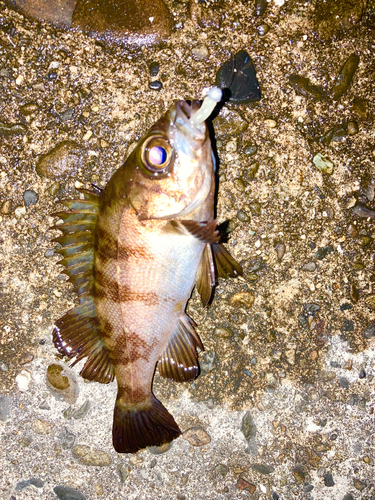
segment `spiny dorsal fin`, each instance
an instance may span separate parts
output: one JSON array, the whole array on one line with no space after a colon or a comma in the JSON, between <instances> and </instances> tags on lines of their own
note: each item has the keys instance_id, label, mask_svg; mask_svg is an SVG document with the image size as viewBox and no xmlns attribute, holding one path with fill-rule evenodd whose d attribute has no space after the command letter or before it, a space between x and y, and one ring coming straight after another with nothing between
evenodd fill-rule
<instances>
[{"instance_id":1,"label":"spiny dorsal fin","mask_svg":"<svg viewBox=\"0 0 375 500\"><path fill-rule=\"evenodd\" d=\"M80 189L79 191L84 194L84 199L65 200L61 202L69 209L53 214L63 220L63 224L57 225L52 228L62 231L63 235L53 240L59 243L61 247L55 250L64 258L58 262L65 267L63 273L67 275L79 297L79 305L69 311L56 322L53 337L54 344L59 352L71 359L75 358L72 366L84 358L88 358L81 372L83 378L109 384L114 378L114 370L100 336L100 330L96 315L94 300L92 296L93 286L94 237L98 219L99 207L99 193Z\"/></svg>"},{"instance_id":2,"label":"spiny dorsal fin","mask_svg":"<svg viewBox=\"0 0 375 500\"><path fill-rule=\"evenodd\" d=\"M199 375L199 369L198 358L196 348L198 347L203 351L204 349L201 341L194 328L195 324L187 315L183 315L179 321L176 330L170 339L168 345L159 361L158 366L159 372L161 376L175 380L180 382L192 380Z\"/></svg>"}]
</instances>

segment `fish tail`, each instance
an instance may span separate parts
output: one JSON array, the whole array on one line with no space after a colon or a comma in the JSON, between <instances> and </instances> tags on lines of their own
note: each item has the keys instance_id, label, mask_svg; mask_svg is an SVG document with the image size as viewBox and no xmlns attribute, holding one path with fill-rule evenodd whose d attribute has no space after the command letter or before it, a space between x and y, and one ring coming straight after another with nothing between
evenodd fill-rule
<instances>
[{"instance_id":1,"label":"fish tail","mask_svg":"<svg viewBox=\"0 0 375 500\"><path fill-rule=\"evenodd\" d=\"M114 411L113 436L113 446L118 453L134 453L141 449L150 446L159 446L163 444L168 443L179 436L181 432L173 417L152 393L145 402L134 404L122 404L121 400L117 399Z\"/></svg>"}]
</instances>

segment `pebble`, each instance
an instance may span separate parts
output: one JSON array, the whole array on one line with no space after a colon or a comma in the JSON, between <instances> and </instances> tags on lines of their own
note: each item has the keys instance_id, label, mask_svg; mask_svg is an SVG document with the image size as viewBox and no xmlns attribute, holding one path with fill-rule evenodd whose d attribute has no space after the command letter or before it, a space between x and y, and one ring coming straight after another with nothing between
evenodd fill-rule
<instances>
[{"instance_id":1,"label":"pebble","mask_svg":"<svg viewBox=\"0 0 375 500\"><path fill-rule=\"evenodd\" d=\"M256 27L257 32L259 36L265 36L268 32L270 28L266 23L262 23Z\"/></svg>"},{"instance_id":2,"label":"pebble","mask_svg":"<svg viewBox=\"0 0 375 500\"><path fill-rule=\"evenodd\" d=\"M216 355L215 351L211 350L210 351L206 351L204 352L202 357L199 361L201 372L203 374L207 373L213 370L215 361Z\"/></svg>"},{"instance_id":3,"label":"pebble","mask_svg":"<svg viewBox=\"0 0 375 500\"><path fill-rule=\"evenodd\" d=\"M232 332L229 328L222 326L220 326L216 328L214 332L214 335L218 337L228 338L232 336Z\"/></svg>"},{"instance_id":4,"label":"pebble","mask_svg":"<svg viewBox=\"0 0 375 500\"><path fill-rule=\"evenodd\" d=\"M334 249L332 245L327 245L329 246L319 248L317 252L315 254L315 258L318 260L322 260L328 255L334 251Z\"/></svg>"},{"instance_id":5,"label":"pebble","mask_svg":"<svg viewBox=\"0 0 375 500\"><path fill-rule=\"evenodd\" d=\"M250 221L248 214L242 209L238 211L236 216L239 221L242 222L249 222L249 219Z\"/></svg>"},{"instance_id":6,"label":"pebble","mask_svg":"<svg viewBox=\"0 0 375 500\"><path fill-rule=\"evenodd\" d=\"M273 119L266 119L265 118L264 123L268 128L276 128L277 124L277 122Z\"/></svg>"},{"instance_id":7,"label":"pebble","mask_svg":"<svg viewBox=\"0 0 375 500\"><path fill-rule=\"evenodd\" d=\"M281 262L285 254L286 248L285 244L282 242L277 242L275 248L278 262Z\"/></svg>"},{"instance_id":8,"label":"pebble","mask_svg":"<svg viewBox=\"0 0 375 500\"><path fill-rule=\"evenodd\" d=\"M11 400L9 396L4 395L0 395L0 421L4 422L11 418Z\"/></svg>"},{"instance_id":9,"label":"pebble","mask_svg":"<svg viewBox=\"0 0 375 500\"><path fill-rule=\"evenodd\" d=\"M344 363L343 368L347 370L351 370L353 365L352 360L350 359L348 360Z\"/></svg>"},{"instance_id":10,"label":"pebble","mask_svg":"<svg viewBox=\"0 0 375 500\"><path fill-rule=\"evenodd\" d=\"M355 135L359 132L359 128L357 122L355 121L348 121L347 126L347 131L350 136L354 136Z\"/></svg>"},{"instance_id":11,"label":"pebble","mask_svg":"<svg viewBox=\"0 0 375 500\"><path fill-rule=\"evenodd\" d=\"M157 455L163 454L169 451L173 445L173 440L172 442L163 444L159 446L151 446L146 449L152 454Z\"/></svg>"},{"instance_id":12,"label":"pebble","mask_svg":"<svg viewBox=\"0 0 375 500\"><path fill-rule=\"evenodd\" d=\"M86 445L75 445L72 451L74 456L80 463L85 465L102 466L108 466L112 464L112 460L110 455L102 451L90 447Z\"/></svg>"},{"instance_id":13,"label":"pebble","mask_svg":"<svg viewBox=\"0 0 375 500\"><path fill-rule=\"evenodd\" d=\"M15 488L16 491L21 491L30 485L34 486L38 488L42 488L44 485L44 481L40 480L42 479L35 478L31 478L28 480L18 482Z\"/></svg>"},{"instance_id":14,"label":"pebble","mask_svg":"<svg viewBox=\"0 0 375 500\"><path fill-rule=\"evenodd\" d=\"M253 304L255 298L253 294L249 292L240 292L235 294L230 297L230 305L231 305L235 307L243 307L250 308Z\"/></svg>"},{"instance_id":15,"label":"pebble","mask_svg":"<svg viewBox=\"0 0 375 500\"><path fill-rule=\"evenodd\" d=\"M230 137L237 136L248 129L249 123L238 113L225 107L223 107L220 111L219 115L215 119L215 127L217 136L224 135L224 134Z\"/></svg>"},{"instance_id":16,"label":"pebble","mask_svg":"<svg viewBox=\"0 0 375 500\"><path fill-rule=\"evenodd\" d=\"M53 491L57 496L59 500L86 500L86 497L79 491L68 486L61 485L57 485L59 486L54 487Z\"/></svg>"},{"instance_id":17,"label":"pebble","mask_svg":"<svg viewBox=\"0 0 375 500\"><path fill-rule=\"evenodd\" d=\"M295 479L297 484L301 484L304 482L306 475L306 474L302 466L297 466L292 469L292 473Z\"/></svg>"},{"instance_id":18,"label":"pebble","mask_svg":"<svg viewBox=\"0 0 375 500\"><path fill-rule=\"evenodd\" d=\"M236 487L240 490L244 490L249 491L250 494L253 494L256 490L256 486L253 484L240 477L237 481Z\"/></svg>"},{"instance_id":19,"label":"pebble","mask_svg":"<svg viewBox=\"0 0 375 500\"><path fill-rule=\"evenodd\" d=\"M255 68L249 54L245 50L241 50L224 63L217 72L216 77L216 85L222 89L228 89L230 93L229 101L238 104L260 101L261 95L259 84L256 75Z\"/></svg>"},{"instance_id":20,"label":"pebble","mask_svg":"<svg viewBox=\"0 0 375 500\"><path fill-rule=\"evenodd\" d=\"M59 440L60 438L62 448L65 450L71 449L73 447L75 440L75 435L66 428L64 428L60 434L58 436Z\"/></svg>"},{"instance_id":21,"label":"pebble","mask_svg":"<svg viewBox=\"0 0 375 500\"><path fill-rule=\"evenodd\" d=\"M149 69L150 75L151 77L155 77L158 75L160 68L160 66L158 62L154 61L149 65Z\"/></svg>"},{"instance_id":22,"label":"pebble","mask_svg":"<svg viewBox=\"0 0 375 500\"><path fill-rule=\"evenodd\" d=\"M265 12L267 8L268 4L267 0L255 0L254 9L254 13L256 17L262 17Z\"/></svg>"},{"instance_id":23,"label":"pebble","mask_svg":"<svg viewBox=\"0 0 375 500\"><path fill-rule=\"evenodd\" d=\"M365 302L366 304L370 309L375 311L375 294L368 295L370 296L365 297Z\"/></svg>"},{"instance_id":24,"label":"pebble","mask_svg":"<svg viewBox=\"0 0 375 500\"><path fill-rule=\"evenodd\" d=\"M348 389L350 385L349 380L345 377L340 377L339 382L341 387L345 389Z\"/></svg>"},{"instance_id":25,"label":"pebble","mask_svg":"<svg viewBox=\"0 0 375 500\"><path fill-rule=\"evenodd\" d=\"M22 365L27 364L33 361L34 357L35 356L31 353L27 352L22 354L20 359L19 360L19 364Z\"/></svg>"},{"instance_id":26,"label":"pebble","mask_svg":"<svg viewBox=\"0 0 375 500\"><path fill-rule=\"evenodd\" d=\"M264 475L268 475L273 473L276 470L271 466L269 466L265 464L259 463L254 463L256 464L252 464L251 467L254 471Z\"/></svg>"},{"instance_id":27,"label":"pebble","mask_svg":"<svg viewBox=\"0 0 375 500\"><path fill-rule=\"evenodd\" d=\"M119 464L117 467L116 471L118 475L120 478L121 483L124 483L128 477L130 473L131 469L128 464Z\"/></svg>"},{"instance_id":28,"label":"pebble","mask_svg":"<svg viewBox=\"0 0 375 500\"><path fill-rule=\"evenodd\" d=\"M28 207L34 205L37 203L39 198L37 193L35 191L31 190L26 190L25 192L24 190L23 196L24 202L27 208Z\"/></svg>"},{"instance_id":29,"label":"pebble","mask_svg":"<svg viewBox=\"0 0 375 500\"><path fill-rule=\"evenodd\" d=\"M202 44L202 45L199 46L192 49L192 53L193 57L197 59L202 60L208 57L209 53L207 46Z\"/></svg>"},{"instance_id":30,"label":"pebble","mask_svg":"<svg viewBox=\"0 0 375 500\"><path fill-rule=\"evenodd\" d=\"M314 20L315 28L320 36L326 39L330 38L332 35L337 34L341 31L345 31L351 28L360 21L365 9L366 2L357 1L355 2L349 2L346 0L318 0L315 5Z\"/></svg>"},{"instance_id":31,"label":"pebble","mask_svg":"<svg viewBox=\"0 0 375 500\"><path fill-rule=\"evenodd\" d=\"M46 154L39 159L36 166L36 171L39 176L54 179L71 176L76 173L78 169L84 166L86 158L86 153L84 149L76 143L72 141L63 141Z\"/></svg>"},{"instance_id":32,"label":"pebble","mask_svg":"<svg viewBox=\"0 0 375 500\"><path fill-rule=\"evenodd\" d=\"M39 406L39 409L44 410L51 410L51 408L47 401L43 401Z\"/></svg>"},{"instance_id":33,"label":"pebble","mask_svg":"<svg viewBox=\"0 0 375 500\"><path fill-rule=\"evenodd\" d=\"M202 427L196 426L197 427L192 427L185 431L182 435L183 438L189 442L191 446L198 447L203 446L211 442L211 438L210 437Z\"/></svg>"},{"instance_id":34,"label":"pebble","mask_svg":"<svg viewBox=\"0 0 375 500\"><path fill-rule=\"evenodd\" d=\"M250 210L252 216L257 216L261 215L262 212L261 205L259 202L255 201L251 201L248 206Z\"/></svg>"},{"instance_id":35,"label":"pebble","mask_svg":"<svg viewBox=\"0 0 375 500\"><path fill-rule=\"evenodd\" d=\"M317 153L313 158L313 162L317 169L324 173L328 175L332 175L334 167L333 163L321 153Z\"/></svg>"},{"instance_id":36,"label":"pebble","mask_svg":"<svg viewBox=\"0 0 375 500\"><path fill-rule=\"evenodd\" d=\"M343 500L355 500L354 496L350 493L346 494L345 494L343 498Z\"/></svg>"},{"instance_id":37,"label":"pebble","mask_svg":"<svg viewBox=\"0 0 375 500\"><path fill-rule=\"evenodd\" d=\"M77 399L79 390L77 382L73 373L70 369L65 366L62 366L56 363L51 363L47 369L47 387L56 399L60 400L62 399L72 405Z\"/></svg>"},{"instance_id":38,"label":"pebble","mask_svg":"<svg viewBox=\"0 0 375 500\"><path fill-rule=\"evenodd\" d=\"M8 124L0 122L0 136L9 137L9 136L20 135L24 134L27 132L27 128L22 124Z\"/></svg>"},{"instance_id":39,"label":"pebble","mask_svg":"<svg viewBox=\"0 0 375 500\"><path fill-rule=\"evenodd\" d=\"M162 89L163 85L161 81L157 80L149 83L149 88L152 90L160 91Z\"/></svg>"},{"instance_id":40,"label":"pebble","mask_svg":"<svg viewBox=\"0 0 375 500\"><path fill-rule=\"evenodd\" d=\"M333 487L335 484L333 477L331 473L325 473L323 477L324 483L326 487Z\"/></svg>"},{"instance_id":41,"label":"pebble","mask_svg":"<svg viewBox=\"0 0 375 500\"><path fill-rule=\"evenodd\" d=\"M357 69L359 62L359 57L356 53L351 54L342 67L333 87L333 96L335 100L338 100L348 89L352 81L354 75Z\"/></svg>"},{"instance_id":42,"label":"pebble","mask_svg":"<svg viewBox=\"0 0 375 500\"><path fill-rule=\"evenodd\" d=\"M364 204L360 203L359 203L353 208L352 213L362 218L370 218L375 220L375 211L368 209Z\"/></svg>"},{"instance_id":43,"label":"pebble","mask_svg":"<svg viewBox=\"0 0 375 500\"><path fill-rule=\"evenodd\" d=\"M322 88L319 86L311 84L310 80L308 78L302 77L298 75L293 74L289 76L289 82L296 93L298 95L312 99L314 101L320 101L326 98L326 95Z\"/></svg>"},{"instance_id":44,"label":"pebble","mask_svg":"<svg viewBox=\"0 0 375 500\"><path fill-rule=\"evenodd\" d=\"M309 272L314 272L317 268L317 264L315 262L311 261L306 263L301 267L302 271Z\"/></svg>"},{"instance_id":45,"label":"pebble","mask_svg":"<svg viewBox=\"0 0 375 500\"><path fill-rule=\"evenodd\" d=\"M248 439L253 438L256 436L257 430L256 425L251 415L250 411L247 411L244 416L242 420L241 427L241 431L244 435L246 440L250 440Z\"/></svg>"},{"instance_id":46,"label":"pebble","mask_svg":"<svg viewBox=\"0 0 375 500\"><path fill-rule=\"evenodd\" d=\"M84 418L87 414L91 406L91 404L89 400L87 400L80 408L74 411L73 410L72 417L75 419L79 419Z\"/></svg>"},{"instance_id":47,"label":"pebble","mask_svg":"<svg viewBox=\"0 0 375 500\"><path fill-rule=\"evenodd\" d=\"M362 368L359 373L359 379L363 379L366 378L366 373L364 369Z\"/></svg>"},{"instance_id":48,"label":"pebble","mask_svg":"<svg viewBox=\"0 0 375 500\"><path fill-rule=\"evenodd\" d=\"M220 463L215 466L215 469L220 475L225 476L227 475L229 471L229 467L225 465Z\"/></svg>"},{"instance_id":49,"label":"pebble","mask_svg":"<svg viewBox=\"0 0 375 500\"><path fill-rule=\"evenodd\" d=\"M27 392L29 388L29 385L31 381L32 377L30 372L26 370L22 370L16 377L16 382L20 391L23 392Z\"/></svg>"},{"instance_id":50,"label":"pebble","mask_svg":"<svg viewBox=\"0 0 375 500\"><path fill-rule=\"evenodd\" d=\"M353 484L356 489L360 491L362 491L366 488L367 484L365 482L358 479L354 479Z\"/></svg>"},{"instance_id":51,"label":"pebble","mask_svg":"<svg viewBox=\"0 0 375 500\"><path fill-rule=\"evenodd\" d=\"M37 434L42 435L46 434L50 434L55 426L54 424L48 421L42 419L38 419L32 422L32 430Z\"/></svg>"}]
</instances>

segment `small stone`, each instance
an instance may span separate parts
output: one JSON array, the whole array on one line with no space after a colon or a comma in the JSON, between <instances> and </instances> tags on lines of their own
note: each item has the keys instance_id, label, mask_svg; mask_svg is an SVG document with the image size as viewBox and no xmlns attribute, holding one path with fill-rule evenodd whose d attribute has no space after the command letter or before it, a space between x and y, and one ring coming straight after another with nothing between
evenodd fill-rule
<instances>
[{"instance_id":1,"label":"small stone","mask_svg":"<svg viewBox=\"0 0 375 500\"><path fill-rule=\"evenodd\" d=\"M233 182L234 187L240 192L244 192L246 187L244 182L243 179L239 178L235 178Z\"/></svg>"},{"instance_id":2,"label":"small stone","mask_svg":"<svg viewBox=\"0 0 375 500\"><path fill-rule=\"evenodd\" d=\"M150 75L151 77L155 77L158 75L160 67L158 62L154 61L150 64L149 69Z\"/></svg>"},{"instance_id":3,"label":"small stone","mask_svg":"<svg viewBox=\"0 0 375 500\"><path fill-rule=\"evenodd\" d=\"M152 90L160 91L162 89L163 85L161 81L156 80L149 83L149 88Z\"/></svg>"},{"instance_id":4,"label":"small stone","mask_svg":"<svg viewBox=\"0 0 375 500\"><path fill-rule=\"evenodd\" d=\"M268 32L270 28L266 23L262 23L256 27L257 32L259 36L265 36Z\"/></svg>"},{"instance_id":5,"label":"small stone","mask_svg":"<svg viewBox=\"0 0 375 500\"><path fill-rule=\"evenodd\" d=\"M362 491L366 488L367 484L365 482L358 479L354 479L353 484L356 489L360 491Z\"/></svg>"},{"instance_id":6,"label":"small stone","mask_svg":"<svg viewBox=\"0 0 375 500\"><path fill-rule=\"evenodd\" d=\"M250 492L250 494L253 494L256 490L256 486L253 484L240 477L238 480L236 485L237 489L241 490L245 490Z\"/></svg>"},{"instance_id":7,"label":"small stone","mask_svg":"<svg viewBox=\"0 0 375 500\"><path fill-rule=\"evenodd\" d=\"M31 115L32 114L36 112L39 108L37 104L33 102L31 102L24 105L20 108L21 113L25 116Z\"/></svg>"},{"instance_id":8,"label":"small stone","mask_svg":"<svg viewBox=\"0 0 375 500\"><path fill-rule=\"evenodd\" d=\"M345 494L343 498L343 500L355 500L354 496L352 494L348 493L349 494Z\"/></svg>"},{"instance_id":9,"label":"small stone","mask_svg":"<svg viewBox=\"0 0 375 500\"><path fill-rule=\"evenodd\" d=\"M0 395L0 421L4 422L11 418L11 400L9 396L4 395Z\"/></svg>"},{"instance_id":10,"label":"small stone","mask_svg":"<svg viewBox=\"0 0 375 500\"><path fill-rule=\"evenodd\" d=\"M295 479L297 484L302 484L304 481L306 476L306 472L304 470L302 466L297 466L292 469L292 473Z\"/></svg>"},{"instance_id":11,"label":"small stone","mask_svg":"<svg viewBox=\"0 0 375 500\"><path fill-rule=\"evenodd\" d=\"M356 71L359 64L359 56L353 52L345 62L341 69L339 74L335 82L332 90L334 99L337 100L347 91L349 87L352 82L353 77Z\"/></svg>"},{"instance_id":12,"label":"small stone","mask_svg":"<svg viewBox=\"0 0 375 500\"><path fill-rule=\"evenodd\" d=\"M35 356L31 353L27 353L29 352L22 354L21 359L20 357L19 364L22 365L27 364L33 361L34 357Z\"/></svg>"},{"instance_id":13,"label":"small stone","mask_svg":"<svg viewBox=\"0 0 375 500\"><path fill-rule=\"evenodd\" d=\"M253 305L255 298L253 294L249 292L240 292L231 296L230 301L230 305L231 305L235 307L244 307L249 308Z\"/></svg>"},{"instance_id":14,"label":"small stone","mask_svg":"<svg viewBox=\"0 0 375 500\"><path fill-rule=\"evenodd\" d=\"M358 125L356 121L349 121L347 124L347 131L350 136L352 136L356 135L359 131Z\"/></svg>"},{"instance_id":15,"label":"small stone","mask_svg":"<svg viewBox=\"0 0 375 500\"><path fill-rule=\"evenodd\" d=\"M334 167L333 163L330 160L325 157L320 153L319 153L314 156L313 161L314 165L323 173L324 173L328 175L332 175Z\"/></svg>"},{"instance_id":16,"label":"small stone","mask_svg":"<svg viewBox=\"0 0 375 500\"><path fill-rule=\"evenodd\" d=\"M26 190L25 192L24 190L23 197L24 201L27 208L37 203L39 198L37 193L35 191L31 190Z\"/></svg>"},{"instance_id":17,"label":"small stone","mask_svg":"<svg viewBox=\"0 0 375 500\"><path fill-rule=\"evenodd\" d=\"M276 128L277 124L277 122L273 119L266 119L265 118L264 123L267 127L273 129L271 128Z\"/></svg>"},{"instance_id":18,"label":"small stone","mask_svg":"<svg viewBox=\"0 0 375 500\"><path fill-rule=\"evenodd\" d=\"M307 314L313 314L317 312L321 309L320 305L315 303L308 303L304 304L304 310L305 310Z\"/></svg>"},{"instance_id":19,"label":"small stone","mask_svg":"<svg viewBox=\"0 0 375 500\"><path fill-rule=\"evenodd\" d=\"M227 475L229 471L229 467L223 464L217 464L215 468L218 473L223 476L225 476Z\"/></svg>"},{"instance_id":20,"label":"small stone","mask_svg":"<svg viewBox=\"0 0 375 500\"><path fill-rule=\"evenodd\" d=\"M2 204L1 209L1 213L5 215L10 214L11 212L12 205L10 200L7 200Z\"/></svg>"},{"instance_id":21,"label":"small stone","mask_svg":"<svg viewBox=\"0 0 375 500\"><path fill-rule=\"evenodd\" d=\"M368 295L370 296L365 297L365 302L366 304L370 309L375 311L375 294Z\"/></svg>"},{"instance_id":22,"label":"small stone","mask_svg":"<svg viewBox=\"0 0 375 500\"><path fill-rule=\"evenodd\" d=\"M350 385L349 380L345 377L340 377L339 382L340 382L340 386L345 389L348 389Z\"/></svg>"},{"instance_id":23,"label":"small stone","mask_svg":"<svg viewBox=\"0 0 375 500\"><path fill-rule=\"evenodd\" d=\"M71 449L73 447L75 440L75 435L66 428L64 428L62 432L58 436L61 442L61 447L65 450Z\"/></svg>"},{"instance_id":24,"label":"small stone","mask_svg":"<svg viewBox=\"0 0 375 500\"><path fill-rule=\"evenodd\" d=\"M76 410L72 413L72 417L75 419L79 419L84 418L87 414L91 406L91 404L89 400L87 400L80 408Z\"/></svg>"},{"instance_id":25,"label":"small stone","mask_svg":"<svg viewBox=\"0 0 375 500\"><path fill-rule=\"evenodd\" d=\"M58 178L71 176L75 174L79 168L84 166L86 159L86 151L76 143L71 141L64 141L56 146L48 153L39 159L36 166L36 171L39 176L53 179Z\"/></svg>"},{"instance_id":26,"label":"small stone","mask_svg":"<svg viewBox=\"0 0 375 500\"><path fill-rule=\"evenodd\" d=\"M52 364L48 366L47 373L47 378L49 382L54 388L62 390L67 389L69 386L69 378L61 374L65 368L60 365L56 364Z\"/></svg>"},{"instance_id":27,"label":"small stone","mask_svg":"<svg viewBox=\"0 0 375 500\"><path fill-rule=\"evenodd\" d=\"M350 304L348 303L344 303L340 305L340 310L343 311L352 309L354 307Z\"/></svg>"},{"instance_id":28,"label":"small stone","mask_svg":"<svg viewBox=\"0 0 375 500\"><path fill-rule=\"evenodd\" d=\"M343 368L347 370L351 370L352 368L352 360L350 359L348 360L344 363Z\"/></svg>"},{"instance_id":29,"label":"small stone","mask_svg":"<svg viewBox=\"0 0 375 500\"><path fill-rule=\"evenodd\" d=\"M289 76L289 82L298 96L299 95L312 99L314 101L320 101L326 98L326 95L322 88L319 86L311 84L310 80L308 78L302 77L298 75L293 74Z\"/></svg>"},{"instance_id":30,"label":"small stone","mask_svg":"<svg viewBox=\"0 0 375 500\"><path fill-rule=\"evenodd\" d=\"M286 247L284 243L282 242L278 242L275 247L278 262L282 262L280 261L282 260L286 250Z\"/></svg>"},{"instance_id":31,"label":"small stone","mask_svg":"<svg viewBox=\"0 0 375 500\"><path fill-rule=\"evenodd\" d=\"M324 483L326 487L333 487L335 484L333 477L331 473L325 473L323 477Z\"/></svg>"},{"instance_id":32,"label":"small stone","mask_svg":"<svg viewBox=\"0 0 375 500\"><path fill-rule=\"evenodd\" d=\"M203 446L211 442L211 438L210 437L202 427L193 427L185 431L182 435L183 438L189 442L192 446L197 447Z\"/></svg>"},{"instance_id":33,"label":"small stone","mask_svg":"<svg viewBox=\"0 0 375 500\"><path fill-rule=\"evenodd\" d=\"M241 431L244 435L247 442L250 438L254 438L256 435L257 430L256 425L249 411L247 411L244 416L242 420L241 427Z\"/></svg>"},{"instance_id":34,"label":"small stone","mask_svg":"<svg viewBox=\"0 0 375 500\"><path fill-rule=\"evenodd\" d=\"M47 401L43 401L39 406L39 409L46 410L51 410L51 408Z\"/></svg>"},{"instance_id":35,"label":"small stone","mask_svg":"<svg viewBox=\"0 0 375 500\"><path fill-rule=\"evenodd\" d=\"M85 465L100 466L108 466L112 464L112 460L110 455L94 448L90 448L89 446L85 445L76 445L73 449L73 455L80 463Z\"/></svg>"},{"instance_id":36,"label":"small stone","mask_svg":"<svg viewBox=\"0 0 375 500\"><path fill-rule=\"evenodd\" d=\"M152 454L157 455L163 454L169 451L173 445L173 441L169 443L165 443L159 446L151 446L146 449Z\"/></svg>"},{"instance_id":37,"label":"small stone","mask_svg":"<svg viewBox=\"0 0 375 500\"><path fill-rule=\"evenodd\" d=\"M199 46L192 49L192 51L191 51L194 58L201 60L203 60L208 57L209 53L208 49L206 45L203 44Z\"/></svg>"},{"instance_id":38,"label":"small stone","mask_svg":"<svg viewBox=\"0 0 375 500\"><path fill-rule=\"evenodd\" d=\"M55 425L52 423L45 420L39 419L38 419L32 422L32 428L35 433L41 435L46 434L50 434L52 431Z\"/></svg>"},{"instance_id":39,"label":"small stone","mask_svg":"<svg viewBox=\"0 0 375 500\"><path fill-rule=\"evenodd\" d=\"M359 379L363 379L366 378L366 373L364 369L362 368L359 373Z\"/></svg>"},{"instance_id":40,"label":"small stone","mask_svg":"<svg viewBox=\"0 0 375 500\"><path fill-rule=\"evenodd\" d=\"M120 478L121 483L124 483L128 477L130 473L131 469L128 464L119 464L117 467L117 473Z\"/></svg>"},{"instance_id":41,"label":"small stone","mask_svg":"<svg viewBox=\"0 0 375 500\"><path fill-rule=\"evenodd\" d=\"M200 368L202 373L203 374L207 373L213 370L215 361L216 355L215 351L211 350L212 351L206 351L204 352L202 357L199 361Z\"/></svg>"},{"instance_id":42,"label":"small stone","mask_svg":"<svg viewBox=\"0 0 375 500\"><path fill-rule=\"evenodd\" d=\"M311 361L315 361L317 360L319 355L317 351L315 350L314 350L310 352L308 357Z\"/></svg>"},{"instance_id":43,"label":"small stone","mask_svg":"<svg viewBox=\"0 0 375 500\"><path fill-rule=\"evenodd\" d=\"M265 12L267 8L268 4L267 0L255 0L254 9L254 13L256 17L262 17Z\"/></svg>"},{"instance_id":44,"label":"small stone","mask_svg":"<svg viewBox=\"0 0 375 500\"><path fill-rule=\"evenodd\" d=\"M245 50L241 50L222 65L216 75L216 85L223 89L230 89L229 101L237 104L253 102L259 101L261 98L260 88L256 76L255 68L249 55Z\"/></svg>"},{"instance_id":45,"label":"small stone","mask_svg":"<svg viewBox=\"0 0 375 500\"><path fill-rule=\"evenodd\" d=\"M366 8L366 1L347 2L346 0L318 0L315 5L314 20L314 25L319 35L325 39L329 39L332 35L337 34L342 31L346 31L350 29L359 22ZM348 33L346 36L350 36Z\"/></svg>"},{"instance_id":46,"label":"small stone","mask_svg":"<svg viewBox=\"0 0 375 500\"><path fill-rule=\"evenodd\" d=\"M254 463L256 464L252 464L251 467L254 471L264 475L268 475L273 473L276 470L271 466L269 466L265 464L259 463Z\"/></svg>"},{"instance_id":47,"label":"small stone","mask_svg":"<svg viewBox=\"0 0 375 500\"><path fill-rule=\"evenodd\" d=\"M241 222L249 222L249 217L245 211L241 209L237 213L237 219Z\"/></svg>"},{"instance_id":48,"label":"small stone","mask_svg":"<svg viewBox=\"0 0 375 500\"><path fill-rule=\"evenodd\" d=\"M306 272L314 272L317 268L317 264L315 262L311 261L309 262L308 262L302 266L302 270Z\"/></svg>"},{"instance_id":49,"label":"small stone","mask_svg":"<svg viewBox=\"0 0 375 500\"><path fill-rule=\"evenodd\" d=\"M228 338L232 336L232 334L231 330L223 326L220 326L216 328L214 332L214 335L218 337Z\"/></svg>"},{"instance_id":50,"label":"small stone","mask_svg":"<svg viewBox=\"0 0 375 500\"><path fill-rule=\"evenodd\" d=\"M249 156L250 156L254 155L257 151L257 145L255 144L248 144L244 146L244 153Z\"/></svg>"},{"instance_id":51,"label":"small stone","mask_svg":"<svg viewBox=\"0 0 375 500\"><path fill-rule=\"evenodd\" d=\"M261 215L262 212L261 205L260 203L256 201L253 201L248 204L252 216L257 216Z\"/></svg>"},{"instance_id":52,"label":"small stone","mask_svg":"<svg viewBox=\"0 0 375 500\"><path fill-rule=\"evenodd\" d=\"M53 363L48 366L47 373L47 387L57 400L64 399L67 403L72 404L77 400L79 388L73 372L68 367L60 365L56 363Z\"/></svg>"},{"instance_id":53,"label":"small stone","mask_svg":"<svg viewBox=\"0 0 375 500\"><path fill-rule=\"evenodd\" d=\"M12 136L25 134L27 132L27 128L22 124L13 124L1 123L0 121L0 136L8 137Z\"/></svg>"},{"instance_id":54,"label":"small stone","mask_svg":"<svg viewBox=\"0 0 375 500\"><path fill-rule=\"evenodd\" d=\"M31 373L26 370L22 370L16 377L16 382L20 391L23 392L27 392L28 388L29 390L29 385L31 381Z\"/></svg>"},{"instance_id":55,"label":"small stone","mask_svg":"<svg viewBox=\"0 0 375 500\"><path fill-rule=\"evenodd\" d=\"M368 208L362 203L357 203L355 207L353 208L352 213L362 218L370 218L375 220L375 211Z\"/></svg>"},{"instance_id":56,"label":"small stone","mask_svg":"<svg viewBox=\"0 0 375 500\"><path fill-rule=\"evenodd\" d=\"M315 254L315 258L318 260L322 260L328 255L334 251L334 249L332 245L328 245L328 246L320 248Z\"/></svg>"},{"instance_id":57,"label":"small stone","mask_svg":"<svg viewBox=\"0 0 375 500\"><path fill-rule=\"evenodd\" d=\"M86 497L79 491L72 488L68 486L61 485L57 485L53 490L57 496L59 500L86 500Z\"/></svg>"}]
</instances>

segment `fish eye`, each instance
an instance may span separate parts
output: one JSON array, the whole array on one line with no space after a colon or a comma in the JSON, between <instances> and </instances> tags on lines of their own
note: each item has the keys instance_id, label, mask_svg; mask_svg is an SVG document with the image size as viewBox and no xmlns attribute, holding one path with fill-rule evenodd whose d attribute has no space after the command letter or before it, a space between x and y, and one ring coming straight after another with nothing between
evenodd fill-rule
<instances>
[{"instance_id":1,"label":"fish eye","mask_svg":"<svg viewBox=\"0 0 375 500\"><path fill-rule=\"evenodd\" d=\"M161 135L152 135L145 140L141 146L139 155L140 165L148 174L158 175L167 173L173 164L173 149L169 142Z\"/></svg>"}]
</instances>

